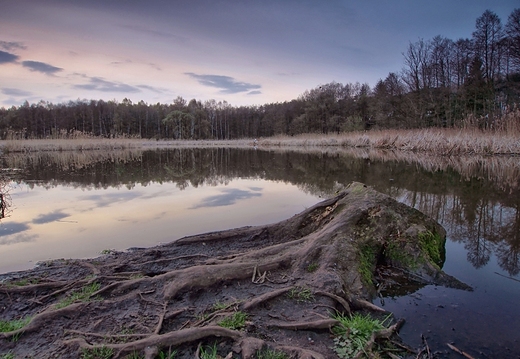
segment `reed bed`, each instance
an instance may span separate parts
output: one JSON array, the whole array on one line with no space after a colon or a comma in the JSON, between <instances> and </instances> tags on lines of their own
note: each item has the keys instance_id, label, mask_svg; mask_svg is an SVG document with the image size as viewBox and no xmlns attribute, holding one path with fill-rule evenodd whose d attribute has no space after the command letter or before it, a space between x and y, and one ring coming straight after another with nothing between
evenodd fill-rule
<instances>
[{"instance_id":1,"label":"reed bed","mask_svg":"<svg viewBox=\"0 0 520 359\"><path fill-rule=\"evenodd\" d=\"M100 138L76 131L72 134L62 133L58 139L34 139L22 140L10 135L8 140L0 141L0 147L4 153L20 152L25 153L45 151L121 150L128 149L172 147L230 147L237 148L257 146L265 148L274 147L303 148L308 149L312 147L331 148L362 148L385 149L432 154L445 156L456 155L520 155L520 109L509 110L500 117L489 119L467 117L460 128L435 128L408 130L375 130L359 132L348 132L337 134L307 134L295 136L277 136L258 139L220 140L155 140L124 137L118 138Z\"/></svg>"},{"instance_id":2,"label":"reed bed","mask_svg":"<svg viewBox=\"0 0 520 359\"><path fill-rule=\"evenodd\" d=\"M255 140L251 139L227 140L157 140L139 139L54 139L10 140L0 141L0 146L4 153L18 152L23 153L54 151L118 150L173 147L228 147L241 148L257 146L263 148L276 147L301 148L308 149L313 147L328 148L333 147L386 149L424 153L446 156L453 155L520 155L520 135L514 132L496 131L481 131L473 129L439 129L402 130L388 130L321 135L315 134L308 134L296 136L277 136Z\"/></svg>"},{"instance_id":3,"label":"reed bed","mask_svg":"<svg viewBox=\"0 0 520 359\"><path fill-rule=\"evenodd\" d=\"M261 139L258 144L262 146L321 147L332 147L337 146L341 147L387 149L425 153L430 153L438 155L458 155L465 154L496 155L501 154L516 155L520 154L520 135L503 132L482 131L471 129L422 129L418 130L392 130L346 133L334 135L304 135L292 137L284 136Z\"/></svg>"},{"instance_id":4,"label":"reed bed","mask_svg":"<svg viewBox=\"0 0 520 359\"><path fill-rule=\"evenodd\" d=\"M119 139L97 138L77 138L73 139L39 139L17 140L10 140L0 141L0 146L4 153L11 153L16 152L25 153L36 152L59 151L79 151L102 150L119 150L141 148L146 141L139 139Z\"/></svg>"},{"instance_id":5,"label":"reed bed","mask_svg":"<svg viewBox=\"0 0 520 359\"><path fill-rule=\"evenodd\" d=\"M23 169L29 166L33 167L43 163L61 170L78 170L100 162L119 162L124 163L136 160L141 158L143 149L126 149L124 150L112 150L108 151L104 150L76 151L35 151L28 153L16 152L12 152L3 156L3 160L8 169Z\"/></svg>"}]
</instances>

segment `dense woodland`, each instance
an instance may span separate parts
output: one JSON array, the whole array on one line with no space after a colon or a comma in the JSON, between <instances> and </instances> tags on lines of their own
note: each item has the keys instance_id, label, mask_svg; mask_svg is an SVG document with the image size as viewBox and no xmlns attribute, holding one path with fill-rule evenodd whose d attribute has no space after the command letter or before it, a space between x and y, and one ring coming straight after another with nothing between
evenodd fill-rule
<instances>
[{"instance_id":1,"label":"dense woodland","mask_svg":"<svg viewBox=\"0 0 520 359\"><path fill-rule=\"evenodd\" d=\"M73 137L79 133L105 137L122 137L190 139L232 139L315 133L323 134L377 128L463 127L469 124L481 128L492 129L498 127L502 116L520 103L520 7L512 12L505 23L492 11L487 10L478 18L471 38L449 39L440 35L428 40L420 39L410 43L403 53L404 63L401 71L390 73L372 88L367 84L344 84L333 82L308 90L292 101L254 106L235 107L224 101L209 100L204 102L194 99L188 101L179 96L170 104L149 104L142 101L135 103L126 98L122 101L80 100L57 104L41 101L36 104L25 103L20 107L0 108L0 139Z\"/></svg>"}]
</instances>

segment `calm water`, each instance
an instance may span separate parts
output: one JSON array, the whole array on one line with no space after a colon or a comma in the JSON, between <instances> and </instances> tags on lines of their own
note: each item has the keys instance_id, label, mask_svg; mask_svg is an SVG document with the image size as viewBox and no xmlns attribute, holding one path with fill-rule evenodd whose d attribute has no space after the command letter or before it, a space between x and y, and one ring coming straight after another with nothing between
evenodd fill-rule
<instances>
[{"instance_id":1,"label":"calm water","mask_svg":"<svg viewBox=\"0 0 520 359\"><path fill-rule=\"evenodd\" d=\"M395 293L375 301L397 316L407 319L400 335L410 344L419 347L423 333L431 348L444 358L461 358L446 346L447 341L477 358L520 358L520 309L515 305L520 296L520 187L517 159L452 160L425 158L396 158L394 154L293 153L253 150L205 149L171 149L158 151L17 156L3 157L2 167L11 180L7 184L10 200L9 216L0 221L0 273L30 268L38 262L54 258L80 258L96 256L105 249L123 250L132 247L145 247L171 241L186 235L248 225L273 223L289 217L333 194L351 181L361 181L422 211L438 220L448 231L445 271L475 288L472 293L428 285L412 293Z\"/></svg>"}]
</instances>

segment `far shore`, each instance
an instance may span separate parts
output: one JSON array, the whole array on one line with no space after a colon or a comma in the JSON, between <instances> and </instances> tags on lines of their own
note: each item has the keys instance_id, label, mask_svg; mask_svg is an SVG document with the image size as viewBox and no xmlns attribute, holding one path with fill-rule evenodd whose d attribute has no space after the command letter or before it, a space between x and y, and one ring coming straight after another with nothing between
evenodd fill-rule
<instances>
[{"instance_id":1,"label":"far shore","mask_svg":"<svg viewBox=\"0 0 520 359\"><path fill-rule=\"evenodd\" d=\"M444 156L461 155L520 155L520 134L516 133L492 131L483 131L472 129L433 129L401 130L376 130L360 132L352 132L336 134L307 134L295 136L278 136L254 139L218 140L188 140L121 138L103 138L86 136L74 138L7 140L0 141L0 148L3 153L21 152L26 153L46 151L74 151L135 149L181 147L198 147L263 148L284 147L289 149L336 148L362 148L406 151Z\"/></svg>"}]
</instances>

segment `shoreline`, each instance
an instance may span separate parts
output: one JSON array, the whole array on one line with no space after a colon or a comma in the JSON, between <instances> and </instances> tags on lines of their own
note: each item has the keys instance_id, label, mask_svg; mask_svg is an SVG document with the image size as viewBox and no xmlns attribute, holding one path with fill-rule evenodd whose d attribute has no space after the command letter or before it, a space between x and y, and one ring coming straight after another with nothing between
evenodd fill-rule
<instances>
[{"instance_id":1,"label":"shoreline","mask_svg":"<svg viewBox=\"0 0 520 359\"><path fill-rule=\"evenodd\" d=\"M347 148L390 150L446 156L465 155L504 156L520 156L520 136L503 132L482 131L470 129L431 129L414 130L379 130L322 135L318 134L308 134L296 136L278 136L255 139L217 140L162 140L127 138L115 138L111 139L90 137L78 138L9 140L0 140L0 147L4 153L22 152L22 153L62 151L115 150L159 148L196 147L217 147L269 149L274 147L292 149L299 148L308 149L313 148L322 149Z\"/></svg>"}]
</instances>

